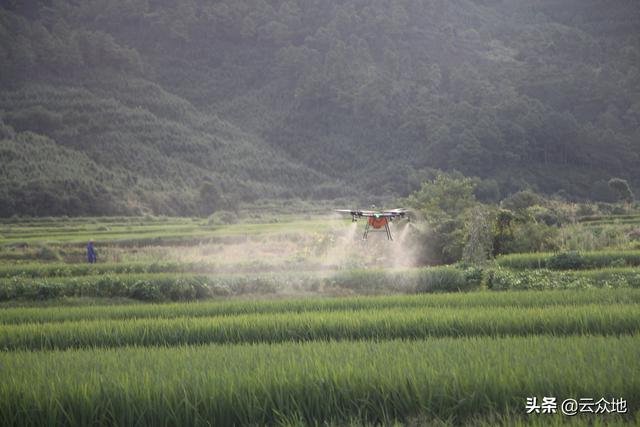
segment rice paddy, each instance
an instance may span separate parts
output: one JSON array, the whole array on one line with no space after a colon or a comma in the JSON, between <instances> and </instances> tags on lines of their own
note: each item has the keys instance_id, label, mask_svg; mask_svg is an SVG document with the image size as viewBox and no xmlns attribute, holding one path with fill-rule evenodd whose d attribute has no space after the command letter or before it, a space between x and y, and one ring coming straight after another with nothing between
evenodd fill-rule
<instances>
[{"instance_id":1,"label":"rice paddy","mask_svg":"<svg viewBox=\"0 0 640 427\"><path fill-rule=\"evenodd\" d=\"M597 253L513 255L484 266L399 267L377 266L378 252L358 246L350 253L343 236L355 234L348 222L337 222L319 236L319 220L311 219L298 228L286 223L244 224L217 228L204 236L197 233L208 225L193 219L119 219L39 221L0 225L0 273L0 425L255 425L582 425L639 424L640 418L640 271L636 264L637 252L620 249ZM559 405L564 399L624 399L626 412L564 415ZM557 397L558 406L555 414L526 413L527 398ZM91 235L96 237L100 263L93 265L83 263L81 241Z\"/></svg>"}]
</instances>

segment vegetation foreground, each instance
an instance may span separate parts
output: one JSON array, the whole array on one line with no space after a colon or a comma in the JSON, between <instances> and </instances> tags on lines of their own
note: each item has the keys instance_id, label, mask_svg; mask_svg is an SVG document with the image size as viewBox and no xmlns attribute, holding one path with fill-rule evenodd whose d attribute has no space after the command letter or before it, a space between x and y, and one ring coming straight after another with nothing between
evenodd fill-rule
<instances>
[{"instance_id":1,"label":"vegetation foreground","mask_svg":"<svg viewBox=\"0 0 640 427\"><path fill-rule=\"evenodd\" d=\"M461 422L472 416L497 412L523 413L525 397L553 395L562 398L623 396L631 402L640 400L640 374L637 362L638 336L585 336L574 337L556 336L448 338L411 341L315 341L306 343L258 344L157 347L132 347L120 350L85 348L61 352L14 352L0 354L4 381L0 387L2 425L29 424L112 425L218 425L313 424L322 421L341 423L354 419L376 423L387 423L419 416Z\"/></svg>"},{"instance_id":2,"label":"vegetation foreground","mask_svg":"<svg viewBox=\"0 0 640 427\"><path fill-rule=\"evenodd\" d=\"M283 301L114 306L102 307L7 309L1 313L0 356L0 424L5 425L240 425L342 423L353 421L379 423L417 419L464 423L474 418L505 414L524 415L526 397L554 395L558 398L624 398L632 405L640 399L640 369L636 362L640 339L640 290L577 291L500 293L491 298L485 293ZM637 410L631 406L631 412L620 418L607 415L582 416L584 421L637 422ZM527 419L533 421L546 415L536 414Z\"/></svg>"},{"instance_id":3,"label":"vegetation foreground","mask_svg":"<svg viewBox=\"0 0 640 427\"><path fill-rule=\"evenodd\" d=\"M403 246L368 242L368 246L350 243L343 235L356 236L346 221L306 221L209 227L201 221L188 219L136 221L125 219L42 220L4 225L0 254L0 425L167 425L584 425L639 424L640 366L637 362L640 336L640 252L625 246L578 253L529 253L501 256L491 263L422 267L380 265L380 254L393 261L389 250ZM626 411L564 415L559 404L568 399L624 400ZM84 265L82 240L98 234L98 265ZM528 411L528 399L557 398L556 413Z\"/></svg>"}]
</instances>

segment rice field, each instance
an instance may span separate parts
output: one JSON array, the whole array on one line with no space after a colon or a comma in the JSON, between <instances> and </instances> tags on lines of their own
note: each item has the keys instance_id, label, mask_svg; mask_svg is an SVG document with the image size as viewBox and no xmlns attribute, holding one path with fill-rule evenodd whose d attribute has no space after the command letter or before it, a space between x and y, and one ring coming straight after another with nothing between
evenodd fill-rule
<instances>
[{"instance_id":1,"label":"rice field","mask_svg":"<svg viewBox=\"0 0 640 427\"><path fill-rule=\"evenodd\" d=\"M370 268L380 253L356 247L364 258L348 264L352 253L345 251L335 227L319 235L320 221L312 219L292 231L287 222L222 226L197 234L208 226L199 219L110 219L46 220L0 224L0 352L0 426L45 425L201 426L326 425L640 425L640 269L635 263L637 253L622 250L566 256L557 254L526 254L498 259L494 265L464 266ZM559 406L565 399L625 400L626 412L564 415ZM99 255L109 254L94 266L83 263L82 238L100 236ZM527 413L527 398L555 397L559 403L555 414ZM339 223L343 230L355 231L348 222Z\"/></svg>"},{"instance_id":2,"label":"rice field","mask_svg":"<svg viewBox=\"0 0 640 427\"><path fill-rule=\"evenodd\" d=\"M624 396L630 403L640 400L640 378L637 360L638 336L562 336L443 338L429 340L349 341L316 341L303 343L219 345L106 349L87 348L46 352L20 351L0 354L0 364L4 380L0 385L0 424L5 425L27 424L108 425L270 425L313 424L320 421L336 425L355 420L374 424L419 418L463 423L472 417L495 413L523 413L525 397L553 395L562 398L585 396ZM630 424L638 420L636 415L626 416ZM582 421L596 418L584 414Z\"/></svg>"}]
</instances>

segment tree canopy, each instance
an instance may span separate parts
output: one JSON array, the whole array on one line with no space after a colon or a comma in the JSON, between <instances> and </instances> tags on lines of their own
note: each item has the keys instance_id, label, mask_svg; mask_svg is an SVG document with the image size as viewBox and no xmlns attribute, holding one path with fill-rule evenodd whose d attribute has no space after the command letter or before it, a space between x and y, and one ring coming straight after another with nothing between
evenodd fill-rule
<instances>
[{"instance_id":1,"label":"tree canopy","mask_svg":"<svg viewBox=\"0 0 640 427\"><path fill-rule=\"evenodd\" d=\"M416 177L430 176L432 170L455 171L476 179L476 190L495 200L521 190L603 200L617 197L607 183L614 176L627 181L631 192L640 185L640 8L630 1L578 0L394 0L390 1L196 0L150 2L146 0L38 1L5 1L0 8L0 143L2 215L45 213L38 206L56 206L55 213L78 214L150 211L173 214L199 214L217 204L201 193L211 182L230 204L262 198L315 198L405 196L421 187Z\"/></svg>"}]
</instances>

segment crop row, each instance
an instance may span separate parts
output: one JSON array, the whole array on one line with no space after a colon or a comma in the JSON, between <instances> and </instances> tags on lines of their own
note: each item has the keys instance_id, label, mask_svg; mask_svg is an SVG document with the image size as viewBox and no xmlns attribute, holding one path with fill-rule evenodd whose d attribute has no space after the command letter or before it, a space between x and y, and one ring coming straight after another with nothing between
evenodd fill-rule
<instances>
[{"instance_id":1,"label":"crop row","mask_svg":"<svg viewBox=\"0 0 640 427\"><path fill-rule=\"evenodd\" d=\"M526 269L545 268L555 270L568 270L593 269L611 267L623 267L640 266L640 250L634 250L630 251L609 251L553 253L529 253L505 255L497 258L497 262L501 267L515 269Z\"/></svg>"},{"instance_id":2,"label":"crop row","mask_svg":"<svg viewBox=\"0 0 640 427\"><path fill-rule=\"evenodd\" d=\"M139 216L126 217L128 216L76 217L66 217L28 217L0 218L0 224L8 224L12 226L22 224L31 227L47 226L56 227L62 227L70 225L86 225L91 226L109 224L141 225L151 223L156 223L179 224L193 222L200 222L201 219L184 217L148 216L141 217Z\"/></svg>"},{"instance_id":3,"label":"crop row","mask_svg":"<svg viewBox=\"0 0 640 427\"><path fill-rule=\"evenodd\" d=\"M43 300L62 297L122 297L143 300L186 300L210 297L212 291L208 279L204 276L162 274L132 275L112 275L54 278L29 279L17 278L0 280L0 301L19 300Z\"/></svg>"},{"instance_id":4,"label":"crop row","mask_svg":"<svg viewBox=\"0 0 640 427\"><path fill-rule=\"evenodd\" d=\"M91 349L60 352L26 352L0 353L0 425L206 425L344 424L352 420L389 425L395 420L404 421L422 417L426 420L448 419L460 425L478 414L514 412L524 413L526 397L554 395L559 400L586 397L624 398L630 405L627 421L632 421L638 409L632 403L640 401L640 366L637 362L638 337L559 337L529 337L434 339L422 341L358 342L326 342L153 348Z\"/></svg>"},{"instance_id":5,"label":"crop row","mask_svg":"<svg viewBox=\"0 0 640 427\"><path fill-rule=\"evenodd\" d=\"M387 272L379 270L348 271L326 276L318 274L304 273L254 275L246 274L206 276L202 275L162 273L146 274L109 274L94 276L32 278L16 277L0 280L0 301L21 300L43 300L62 297L121 297L147 301L167 301L190 300L247 294L262 294L285 293L293 291L317 291L321 289L345 289L358 294L431 292L444 291L466 291L479 289L484 280L490 289L498 290L513 289L562 289L604 287L614 288L640 287L640 271L636 269L614 269L567 272L540 270L513 271L499 268L494 270L462 269L451 267L437 267Z\"/></svg>"},{"instance_id":6,"label":"crop row","mask_svg":"<svg viewBox=\"0 0 640 427\"><path fill-rule=\"evenodd\" d=\"M413 308L393 308L377 310L291 313L255 314L220 317L203 317L195 318L106 320L32 324L4 325L0 331L0 349L10 350L21 349L44 350L88 347L155 346L170 346L190 344L334 340L383 339L415 339L446 336L454 337L553 334L559 335L582 334L630 334L640 332L640 310L637 305L619 305L609 306L587 305L578 307L564 306L537 308L493 307L489 308L439 308L435 309Z\"/></svg>"},{"instance_id":7,"label":"crop row","mask_svg":"<svg viewBox=\"0 0 640 427\"><path fill-rule=\"evenodd\" d=\"M487 286L493 290L539 290L562 289L617 288L640 288L640 269L611 269L576 271L556 271L541 269L515 271L502 268L497 268L487 273Z\"/></svg>"},{"instance_id":8,"label":"crop row","mask_svg":"<svg viewBox=\"0 0 640 427\"><path fill-rule=\"evenodd\" d=\"M155 273L182 273L186 272L201 273L206 273L215 271L215 265L207 263L188 263L166 262L143 263L139 262L133 263L128 262L126 263L111 263L89 264L85 263L79 264L58 263L38 264L34 263L26 264L22 264L0 265L0 278L22 277L31 278L64 277L83 276L109 274L132 274Z\"/></svg>"},{"instance_id":9,"label":"crop row","mask_svg":"<svg viewBox=\"0 0 640 427\"><path fill-rule=\"evenodd\" d=\"M289 299L272 301L258 300L201 301L188 303L136 304L79 307L13 308L0 309L0 324L40 323L97 320L114 320L158 318L233 316L247 314L293 313L376 310L393 308L416 309L502 307L527 308L538 308L556 306L578 306L596 304L603 306L621 304L640 304L640 289L589 289L585 290L561 290L543 293L536 291L506 292L443 293L435 294L349 297L333 298L319 298Z\"/></svg>"},{"instance_id":10,"label":"crop row","mask_svg":"<svg viewBox=\"0 0 640 427\"><path fill-rule=\"evenodd\" d=\"M1 232L5 238L16 239L23 239L39 237L43 240L56 240L60 237L70 237L76 235L85 235L90 234L94 239L103 240L102 236L115 234L124 236L142 234L162 234L179 232L188 233L198 230L197 226L188 224L183 225L163 226L123 227L108 227L104 226L96 228L92 230L86 229L44 228L31 228L33 227L3 229Z\"/></svg>"},{"instance_id":11,"label":"crop row","mask_svg":"<svg viewBox=\"0 0 640 427\"><path fill-rule=\"evenodd\" d=\"M482 277L481 271L476 269L464 270L452 267L440 267L391 272L386 272L379 270L348 271L325 277L315 274L224 275L208 276L185 274L133 274L66 277L29 278L19 277L0 280L0 301L17 300L41 300L62 297L123 297L149 301L202 299L214 296L226 296L251 293L266 294L281 291L316 290L322 287L349 289L358 293L366 294L380 292L421 292L471 290L479 288Z\"/></svg>"}]
</instances>

